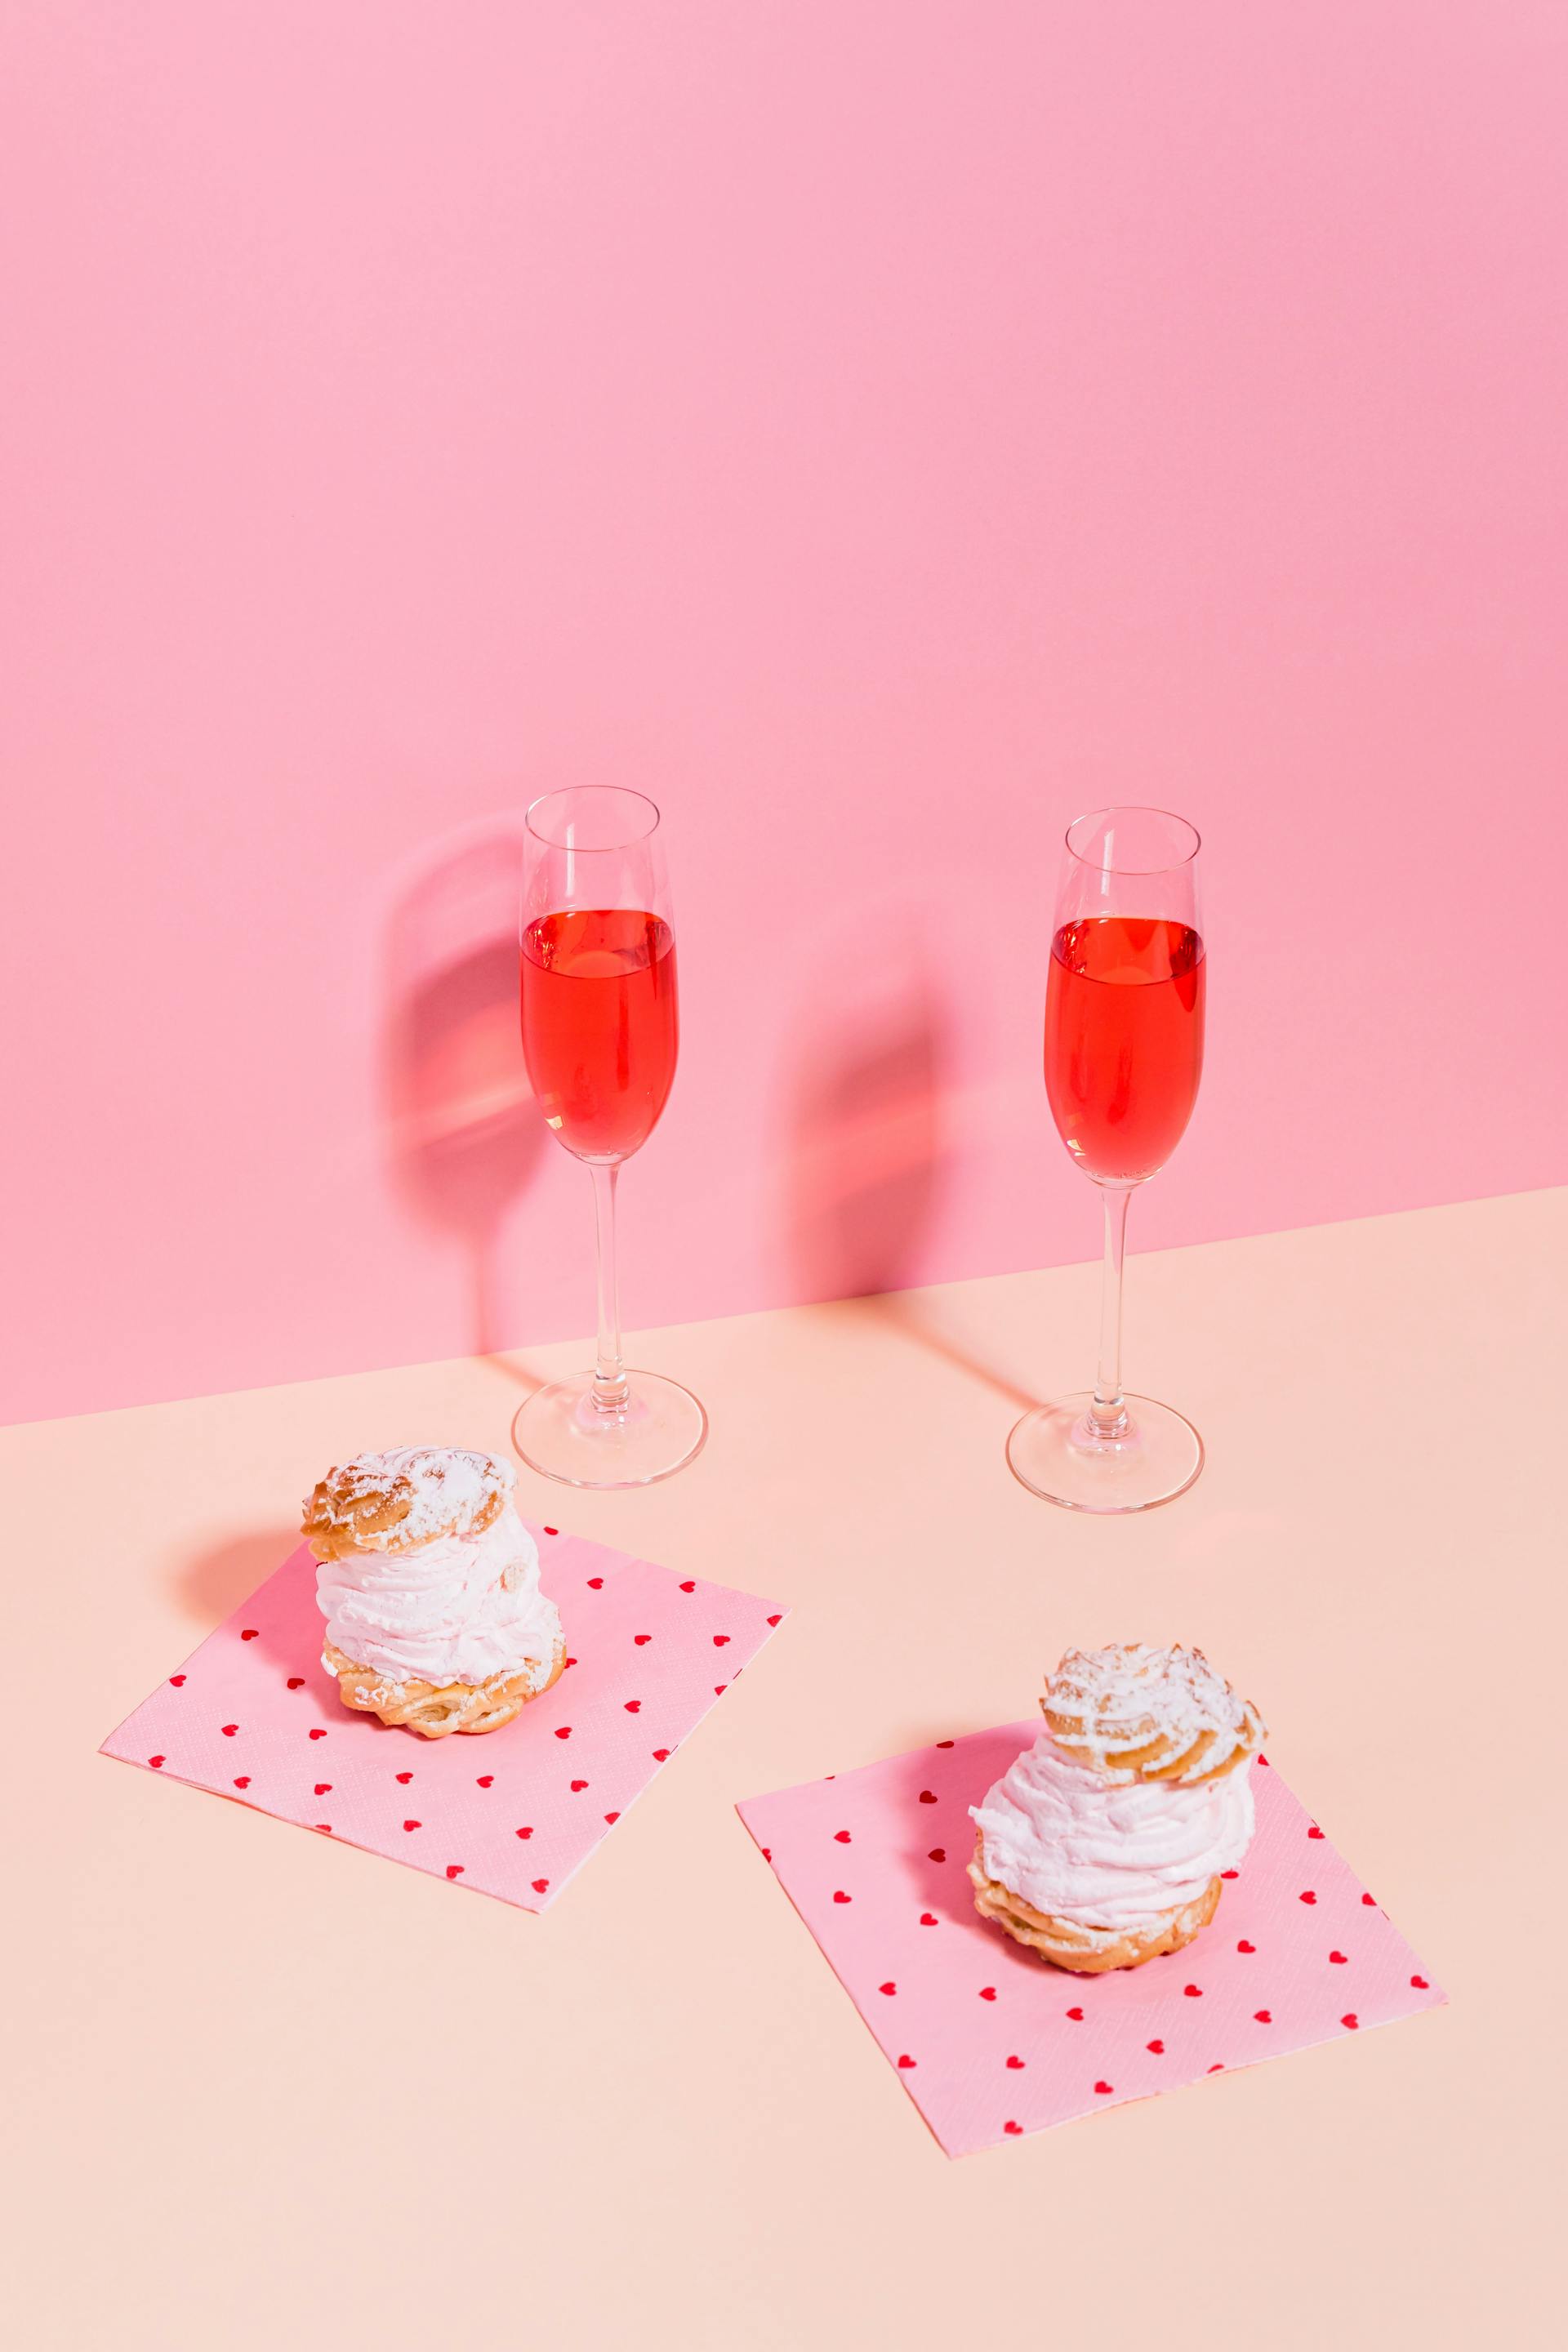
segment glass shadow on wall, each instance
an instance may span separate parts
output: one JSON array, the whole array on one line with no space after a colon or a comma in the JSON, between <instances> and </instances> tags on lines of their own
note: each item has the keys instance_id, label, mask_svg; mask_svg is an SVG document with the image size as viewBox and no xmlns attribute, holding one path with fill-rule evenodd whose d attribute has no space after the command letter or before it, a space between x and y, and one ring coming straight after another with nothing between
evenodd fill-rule
<instances>
[{"instance_id":1,"label":"glass shadow on wall","mask_svg":"<svg viewBox=\"0 0 1568 2352\"><path fill-rule=\"evenodd\" d=\"M500 1237L507 1216L531 1181L549 1139L527 1084L519 1029L518 915L522 827L497 824L436 846L399 887L384 923L381 1067L384 1150L397 1192L412 1215L454 1244L466 1343L479 1355L501 1346L507 1306L500 1293ZM298 1521L231 1536L206 1548L180 1570L174 1589L185 1612L207 1625L233 1610L289 1556L300 1541Z\"/></svg>"},{"instance_id":2,"label":"glass shadow on wall","mask_svg":"<svg viewBox=\"0 0 1568 2352\"><path fill-rule=\"evenodd\" d=\"M940 1010L921 944L906 914L889 908L845 916L830 952L819 943L801 961L814 981L799 1010L787 1136L785 1216L793 1293L808 1301L879 1297L913 1282L937 1204L943 1152L942 1049Z\"/></svg>"},{"instance_id":3,"label":"glass shadow on wall","mask_svg":"<svg viewBox=\"0 0 1568 2352\"><path fill-rule=\"evenodd\" d=\"M940 935L941 912L909 895L846 908L800 949L800 969L814 975L797 1006L784 1152L784 1223L792 1295L802 1300L849 1299L1019 1407L1037 1402L1004 1371L940 1328L907 1292L926 1279L924 1250L940 1213L946 1172L966 1097L952 1074L940 958L929 943Z\"/></svg>"},{"instance_id":4,"label":"glass shadow on wall","mask_svg":"<svg viewBox=\"0 0 1568 2352\"><path fill-rule=\"evenodd\" d=\"M415 1216L458 1245L468 1345L475 1354L490 1354L506 1343L507 1304L501 1293L500 1241L508 1215L532 1179L549 1140L530 1091L519 1035L518 916L521 824L495 825L433 849L427 865L399 892L386 920L383 1070L386 1153L397 1192Z\"/></svg>"},{"instance_id":5,"label":"glass shadow on wall","mask_svg":"<svg viewBox=\"0 0 1568 2352\"><path fill-rule=\"evenodd\" d=\"M1009 1378L941 1330L905 1292L925 1279L925 1248L938 1218L961 1097L952 1077L939 956L930 948L941 914L910 896L842 909L826 929L800 947L800 969L812 976L797 1007L786 1129L784 1221L792 1296L805 1300L849 1299L1017 1404L1033 1402Z\"/></svg>"}]
</instances>

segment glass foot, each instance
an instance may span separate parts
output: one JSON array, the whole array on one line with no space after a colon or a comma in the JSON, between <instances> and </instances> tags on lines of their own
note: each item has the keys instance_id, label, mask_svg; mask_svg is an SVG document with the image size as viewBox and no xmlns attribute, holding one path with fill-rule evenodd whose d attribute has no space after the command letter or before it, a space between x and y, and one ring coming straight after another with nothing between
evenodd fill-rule
<instances>
[{"instance_id":1,"label":"glass foot","mask_svg":"<svg viewBox=\"0 0 1568 2352\"><path fill-rule=\"evenodd\" d=\"M1080 1391L1033 1410L1015 1425L1007 1443L1007 1459L1016 1477L1034 1493L1064 1507L1096 1514L1112 1514L1147 1509L1175 1498L1193 1485L1204 1465L1204 1444L1195 1428L1173 1408L1140 1395L1126 1395L1127 1427L1113 1442L1098 1438L1088 1418L1093 1391Z\"/></svg>"},{"instance_id":2,"label":"glass foot","mask_svg":"<svg viewBox=\"0 0 1568 2352\"><path fill-rule=\"evenodd\" d=\"M658 1374L628 1370L629 1396L624 1409L606 1414L594 1403L594 1373L584 1372L542 1387L521 1406L512 1422L512 1444L524 1463L545 1476L580 1487L618 1488L646 1486L668 1476L689 1463L703 1447L709 1429L704 1407L685 1387Z\"/></svg>"}]
</instances>

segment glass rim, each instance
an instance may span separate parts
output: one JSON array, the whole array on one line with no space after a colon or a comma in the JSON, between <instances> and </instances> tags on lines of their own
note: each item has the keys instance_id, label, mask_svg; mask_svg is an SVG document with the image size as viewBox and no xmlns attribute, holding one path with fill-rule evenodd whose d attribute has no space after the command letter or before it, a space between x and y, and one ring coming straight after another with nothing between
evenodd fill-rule
<instances>
[{"instance_id":1,"label":"glass rim","mask_svg":"<svg viewBox=\"0 0 1568 2352\"><path fill-rule=\"evenodd\" d=\"M591 856L619 853L650 839L661 823L661 813L657 803L645 794L626 786L592 784L559 787L536 796L527 806L524 818L526 834L548 849L577 856ZM637 830L629 831L619 838L585 846L553 837L535 822L536 816L548 803L589 794L627 804L635 803L649 816Z\"/></svg>"},{"instance_id":2,"label":"glass rim","mask_svg":"<svg viewBox=\"0 0 1568 2352\"><path fill-rule=\"evenodd\" d=\"M1177 813L1150 804L1117 803L1082 813L1072 821L1062 836L1068 856L1093 871L1134 876L1177 871L1195 859L1203 844L1196 825ZM1191 845L1183 854L1148 865L1130 865L1089 857L1074 845L1073 835L1083 825L1119 815L1159 817L1180 828L1190 837Z\"/></svg>"}]
</instances>

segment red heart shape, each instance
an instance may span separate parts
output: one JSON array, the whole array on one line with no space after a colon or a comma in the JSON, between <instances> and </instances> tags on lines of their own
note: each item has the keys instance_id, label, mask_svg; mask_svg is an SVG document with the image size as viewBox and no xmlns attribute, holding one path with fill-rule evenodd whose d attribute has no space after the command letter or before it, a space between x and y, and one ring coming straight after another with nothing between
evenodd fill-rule
<instances>
[{"instance_id":1,"label":"red heart shape","mask_svg":"<svg viewBox=\"0 0 1568 2352\"><path fill-rule=\"evenodd\" d=\"M1254 2013L1256 2021L1268 2023L1272 2021L1270 2011L1264 2009Z\"/></svg>"},{"instance_id":2,"label":"red heart shape","mask_svg":"<svg viewBox=\"0 0 1568 2352\"><path fill-rule=\"evenodd\" d=\"M493 1785L493 1775L487 1775L477 1777L476 1785L487 1789Z\"/></svg>"},{"instance_id":3,"label":"red heart shape","mask_svg":"<svg viewBox=\"0 0 1568 2352\"><path fill-rule=\"evenodd\" d=\"M766 1621L767 1624L771 1627L776 1627L782 1621L782 1613L775 1613L769 1616Z\"/></svg>"},{"instance_id":4,"label":"red heart shape","mask_svg":"<svg viewBox=\"0 0 1568 2352\"><path fill-rule=\"evenodd\" d=\"M326 1834L331 1834L331 1824L318 1823L313 1825L317 1832Z\"/></svg>"},{"instance_id":5,"label":"red heart shape","mask_svg":"<svg viewBox=\"0 0 1568 2352\"><path fill-rule=\"evenodd\" d=\"M694 1592L696 1588L695 1580L682 1580L678 1588L683 1592L689 1594Z\"/></svg>"},{"instance_id":6,"label":"red heart shape","mask_svg":"<svg viewBox=\"0 0 1568 2352\"><path fill-rule=\"evenodd\" d=\"M542 1877L531 1882L533 1892L542 1893L548 1889L550 1883L549 1877Z\"/></svg>"},{"instance_id":7,"label":"red heart shape","mask_svg":"<svg viewBox=\"0 0 1568 2352\"><path fill-rule=\"evenodd\" d=\"M258 1637L258 1629L244 1629L241 1633L240 1639L247 1642Z\"/></svg>"},{"instance_id":8,"label":"red heart shape","mask_svg":"<svg viewBox=\"0 0 1568 2352\"><path fill-rule=\"evenodd\" d=\"M447 1864L446 1868L446 1876L450 1880L462 1874L465 1865L458 1864Z\"/></svg>"},{"instance_id":9,"label":"red heart shape","mask_svg":"<svg viewBox=\"0 0 1568 2352\"><path fill-rule=\"evenodd\" d=\"M1315 1906L1316 1896L1314 1890L1307 1890L1300 1893L1299 1899L1304 1904Z\"/></svg>"},{"instance_id":10,"label":"red heart shape","mask_svg":"<svg viewBox=\"0 0 1568 2352\"><path fill-rule=\"evenodd\" d=\"M521 1840L531 1839L533 1832L532 1825L517 1828L514 1834Z\"/></svg>"},{"instance_id":11,"label":"red heart shape","mask_svg":"<svg viewBox=\"0 0 1568 2352\"><path fill-rule=\"evenodd\" d=\"M937 1920L935 1916L927 1912L921 1914L919 1922L922 1927L930 1927L938 1924Z\"/></svg>"},{"instance_id":12,"label":"red heart shape","mask_svg":"<svg viewBox=\"0 0 1568 2352\"><path fill-rule=\"evenodd\" d=\"M1256 1948L1252 1942L1244 1938L1238 1941L1237 1948L1237 1952L1243 1954L1250 1954L1255 1952Z\"/></svg>"},{"instance_id":13,"label":"red heart shape","mask_svg":"<svg viewBox=\"0 0 1568 2352\"><path fill-rule=\"evenodd\" d=\"M1223 2062L1215 2062L1208 2067L1207 2072L1212 2073L1224 2070L1223 2065Z\"/></svg>"},{"instance_id":14,"label":"red heart shape","mask_svg":"<svg viewBox=\"0 0 1568 2352\"><path fill-rule=\"evenodd\" d=\"M1358 2017L1353 2011L1344 2015L1340 2021L1347 2030L1358 2030L1359 2024Z\"/></svg>"},{"instance_id":15,"label":"red heart shape","mask_svg":"<svg viewBox=\"0 0 1568 2352\"><path fill-rule=\"evenodd\" d=\"M395 1776L399 1784L405 1785L409 1783L414 1776L411 1770L400 1771Z\"/></svg>"},{"instance_id":16,"label":"red heart shape","mask_svg":"<svg viewBox=\"0 0 1568 2352\"><path fill-rule=\"evenodd\" d=\"M317 1796L331 1791L332 1784L323 1783L316 1783L313 1791Z\"/></svg>"},{"instance_id":17,"label":"red heart shape","mask_svg":"<svg viewBox=\"0 0 1568 2352\"><path fill-rule=\"evenodd\" d=\"M237 1724L230 1723L221 1727L224 1736L236 1736L238 1728Z\"/></svg>"},{"instance_id":18,"label":"red heart shape","mask_svg":"<svg viewBox=\"0 0 1568 2352\"><path fill-rule=\"evenodd\" d=\"M945 1849L941 1847L930 1850L928 1856L933 1863L942 1864L945 1862Z\"/></svg>"},{"instance_id":19,"label":"red heart shape","mask_svg":"<svg viewBox=\"0 0 1568 2352\"><path fill-rule=\"evenodd\" d=\"M554 1734L558 1738L565 1739L571 1737L571 1726L556 1727Z\"/></svg>"},{"instance_id":20,"label":"red heart shape","mask_svg":"<svg viewBox=\"0 0 1568 2352\"><path fill-rule=\"evenodd\" d=\"M1322 1840L1324 1833L1321 1828L1314 1824L1310 1826L1307 1833L1310 1839Z\"/></svg>"},{"instance_id":21,"label":"red heart shape","mask_svg":"<svg viewBox=\"0 0 1568 2352\"><path fill-rule=\"evenodd\" d=\"M587 1580L588 1590L603 1590L604 1580L603 1577L595 1577Z\"/></svg>"},{"instance_id":22,"label":"red heart shape","mask_svg":"<svg viewBox=\"0 0 1568 2352\"><path fill-rule=\"evenodd\" d=\"M1112 2093L1113 2085L1103 2080L1098 2080L1094 2085L1096 2093L1107 2096Z\"/></svg>"},{"instance_id":23,"label":"red heart shape","mask_svg":"<svg viewBox=\"0 0 1568 2352\"><path fill-rule=\"evenodd\" d=\"M1347 1956L1337 1949L1331 1951L1329 1958L1331 1964L1347 1964Z\"/></svg>"},{"instance_id":24,"label":"red heart shape","mask_svg":"<svg viewBox=\"0 0 1568 2352\"><path fill-rule=\"evenodd\" d=\"M300 1676L292 1676L288 1678L287 1686L290 1691L303 1686L305 1677Z\"/></svg>"},{"instance_id":25,"label":"red heart shape","mask_svg":"<svg viewBox=\"0 0 1568 2352\"><path fill-rule=\"evenodd\" d=\"M1221 1875L1223 1879L1234 1881L1238 1878L1239 1874L1237 1870L1231 1869L1223 1872Z\"/></svg>"},{"instance_id":26,"label":"red heart shape","mask_svg":"<svg viewBox=\"0 0 1568 2352\"><path fill-rule=\"evenodd\" d=\"M935 1744L938 1748L944 1749L951 1749L955 1744L952 1738L939 1741Z\"/></svg>"},{"instance_id":27,"label":"red heart shape","mask_svg":"<svg viewBox=\"0 0 1568 2352\"><path fill-rule=\"evenodd\" d=\"M721 1684L714 1686L714 1695L717 1696L722 1695L723 1691L728 1687L727 1684Z\"/></svg>"},{"instance_id":28,"label":"red heart shape","mask_svg":"<svg viewBox=\"0 0 1568 2352\"><path fill-rule=\"evenodd\" d=\"M1202 1989L1194 1984L1189 1983L1183 1989L1186 1997L1202 1997Z\"/></svg>"},{"instance_id":29,"label":"red heart shape","mask_svg":"<svg viewBox=\"0 0 1568 2352\"><path fill-rule=\"evenodd\" d=\"M640 1700L633 1700L624 1703L625 1710L635 1714L640 1711Z\"/></svg>"},{"instance_id":30,"label":"red heart shape","mask_svg":"<svg viewBox=\"0 0 1568 2352\"><path fill-rule=\"evenodd\" d=\"M634 1636L634 1643L639 1646L647 1644L652 1637L646 1633L640 1633Z\"/></svg>"},{"instance_id":31,"label":"red heart shape","mask_svg":"<svg viewBox=\"0 0 1568 2352\"><path fill-rule=\"evenodd\" d=\"M575 1666L578 1661L574 1656L568 1655L565 1659L564 1665L568 1669Z\"/></svg>"},{"instance_id":32,"label":"red heart shape","mask_svg":"<svg viewBox=\"0 0 1568 2352\"><path fill-rule=\"evenodd\" d=\"M312 1727L309 1732L309 1738L313 1741L327 1736L325 1729L321 1727Z\"/></svg>"},{"instance_id":33,"label":"red heart shape","mask_svg":"<svg viewBox=\"0 0 1568 2352\"><path fill-rule=\"evenodd\" d=\"M182 1673L168 1677L171 1685L177 1687L183 1686L186 1679L185 1674Z\"/></svg>"},{"instance_id":34,"label":"red heart shape","mask_svg":"<svg viewBox=\"0 0 1568 2352\"><path fill-rule=\"evenodd\" d=\"M671 1751L666 1748L652 1752L654 1760L660 1762L667 1761Z\"/></svg>"},{"instance_id":35,"label":"red heart shape","mask_svg":"<svg viewBox=\"0 0 1568 2352\"><path fill-rule=\"evenodd\" d=\"M716 1634L712 1637L713 1646L726 1646L731 1638L727 1634Z\"/></svg>"},{"instance_id":36,"label":"red heart shape","mask_svg":"<svg viewBox=\"0 0 1568 2352\"><path fill-rule=\"evenodd\" d=\"M996 1998L996 1989L992 1987L980 1989L979 1998L993 2002Z\"/></svg>"},{"instance_id":37,"label":"red heart shape","mask_svg":"<svg viewBox=\"0 0 1568 2352\"><path fill-rule=\"evenodd\" d=\"M403 1825L405 1832L412 1832L419 1829L422 1825L421 1822L416 1819L405 1819Z\"/></svg>"},{"instance_id":38,"label":"red heart shape","mask_svg":"<svg viewBox=\"0 0 1568 2352\"><path fill-rule=\"evenodd\" d=\"M574 1793L586 1790L590 1783L584 1779L574 1779L570 1783L570 1790Z\"/></svg>"},{"instance_id":39,"label":"red heart shape","mask_svg":"<svg viewBox=\"0 0 1568 2352\"><path fill-rule=\"evenodd\" d=\"M1410 1983L1413 1988L1424 1990L1429 1989L1428 1980L1419 1974L1411 1976Z\"/></svg>"},{"instance_id":40,"label":"red heart shape","mask_svg":"<svg viewBox=\"0 0 1568 2352\"><path fill-rule=\"evenodd\" d=\"M834 1833L835 1842L847 1843L852 1842L851 1833L846 1829Z\"/></svg>"},{"instance_id":41,"label":"red heart shape","mask_svg":"<svg viewBox=\"0 0 1568 2352\"><path fill-rule=\"evenodd\" d=\"M1023 2069L1025 2063L1020 2056L1009 2055L1005 2062L1007 2068L1016 2070Z\"/></svg>"},{"instance_id":42,"label":"red heart shape","mask_svg":"<svg viewBox=\"0 0 1568 2352\"><path fill-rule=\"evenodd\" d=\"M1009 2120L1005 2122L1004 2128L1005 2132L1009 2135L1020 2135L1023 2127L1017 2122Z\"/></svg>"},{"instance_id":43,"label":"red heart shape","mask_svg":"<svg viewBox=\"0 0 1568 2352\"><path fill-rule=\"evenodd\" d=\"M1363 1892L1361 1898L1363 1905L1367 1906L1375 1907L1375 1898L1368 1892Z\"/></svg>"},{"instance_id":44,"label":"red heart shape","mask_svg":"<svg viewBox=\"0 0 1568 2352\"><path fill-rule=\"evenodd\" d=\"M763 1847L761 1850L763 1859L771 1863L772 1859L772 1852L770 1848Z\"/></svg>"},{"instance_id":45,"label":"red heart shape","mask_svg":"<svg viewBox=\"0 0 1568 2352\"><path fill-rule=\"evenodd\" d=\"M250 1784L250 1776L245 1775L235 1779L233 1785L240 1789L247 1788Z\"/></svg>"},{"instance_id":46,"label":"red heart shape","mask_svg":"<svg viewBox=\"0 0 1568 2352\"><path fill-rule=\"evenodd\" d=\"M1153 2054L1163 2054L1165 2046L1162 2038L1150 2041L1146 2045L1147 2050Z\"/></svg>"},{"instance_id":47,"label":"red heart shape","mask_svg":"<svg viewBox=\"0 0 1568 2352\"><path fill-rule=\"evenodd\" d=\"M1259 1765L1266 1769L1269 1769L1268 1760L1266 1755L1260 1752L1257 1759Z\"/></svg>"},{"instance_id":48,"label":"red heart shape","mask_svg":"<svg viewBox=\"0 0 1568 2352\"><path fill-rule=\"evenodd\" d=\"M846 1892L839 1890L835 1892L833 1898L836 1904L848 1904L853 1898Z\"/></svg>"},{"instance_id":49,"label":"red heart shape","mask_svg":"<svg viewBox=\"0 0 1568 2352\"><path fill-rule=\"evenodd\" d=\"M1075 2006L1066 2011L1066 2017L1074 2021L1081 2021L1084 2016L1084 2010L1079 2006Z\"/></svg>"},{"instance_id":50,"label":"red heart shape","mask_svg":"<svg viewBox=\"0 0 1568 2352\"><path fill-rule=\"evenodd\" d=\"M935 1804L938 1801L935 1794L928 1790L924 1790L920 1792L919 1801L923 1804Z\"/></svg>"},{"instance_id":51,"label":"red heart shape","mask_svg":"<svg viewBox=\"0 0 1568 2352\"><path fill-rule=\"evenodd\" d=\"M911 2055L904 2054L900 2056L897 2064L901 2069L914 2068L916 2062Z\"/></svg>"},{"instance_id":52,"label":"red heart shape","mask_svg":"<svg viewBox=\"0 0 1568 2352\"><path fill-rule=\"evenodd\" d=\"M606 1824L612 1824L620 1817L618 1810L605 1813L604 1817Z\"/></svg>"},{"instance_id":53,"label":"red heart shape","mask_svg":"<svg viewBox=\"0 0 1568 2352\"><path fill-rule=\"evenodd\" d=\"M895 1995L897 1991L896 1982L892 1980L887 1980L880 1985L879 1989L883 1995L889 1996Z\"/></svg>"}]
</instances>

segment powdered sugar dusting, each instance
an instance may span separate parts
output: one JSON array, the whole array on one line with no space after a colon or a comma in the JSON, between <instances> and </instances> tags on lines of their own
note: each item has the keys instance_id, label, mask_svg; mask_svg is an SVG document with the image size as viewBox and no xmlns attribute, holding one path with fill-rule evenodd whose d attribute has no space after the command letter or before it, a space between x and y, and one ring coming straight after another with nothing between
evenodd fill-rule
<instances>
[{"instance_id":1,"label":"powdered sugar dusting","mask_svg":"<svg viewBox=\"0 0 1568 2352\"><path fill-rule=\"evenodd\" d=\"M515 1469L506 1461L479 1451L425 1445L360 1454L342 1468L329 1473L321 1507L330 1526L355 1528L355 1546L367 1551L419 1545L443 1534L466 1535L515 1485ZM356 1521L365 1501L400 1488L407 1492L407 1508L395 1525L375 1532L362 1531Z\"/></svg>"},{"instance_id":2,"label":"powdered sugar dusting","mask_svg":"<svg viewBox=\"0 0 1568 2352\"><path fill-rule=\"evenodd\" d=\"M1192 1783L1224 1772L1258 1749L1265 1732L1258 1712L1215 1673L1200 1650L1139 1643L1067 1653L1047 1683L1041 1706L1059 1747L1110 1783L1122 1783L1155 1777Z\"/></svg>"}]
</instances>

